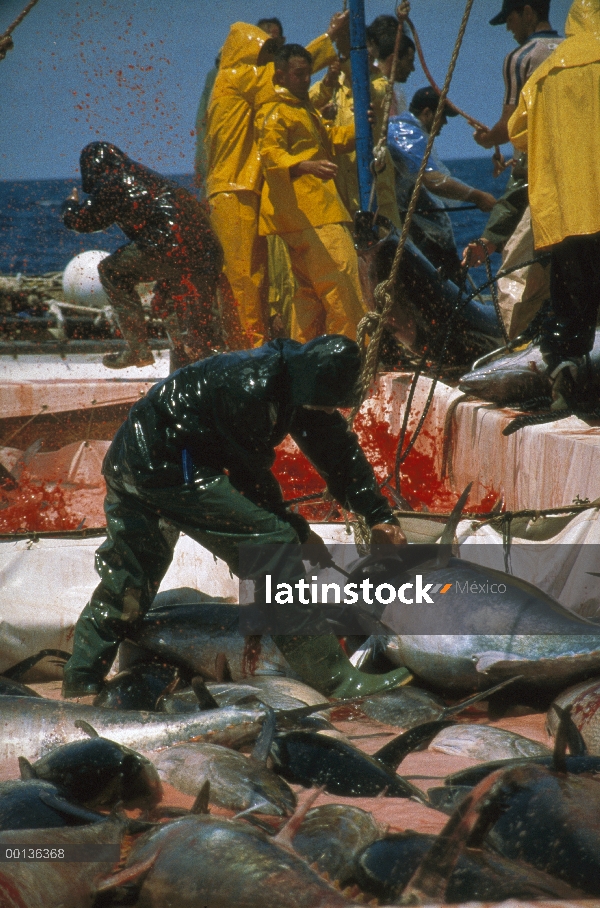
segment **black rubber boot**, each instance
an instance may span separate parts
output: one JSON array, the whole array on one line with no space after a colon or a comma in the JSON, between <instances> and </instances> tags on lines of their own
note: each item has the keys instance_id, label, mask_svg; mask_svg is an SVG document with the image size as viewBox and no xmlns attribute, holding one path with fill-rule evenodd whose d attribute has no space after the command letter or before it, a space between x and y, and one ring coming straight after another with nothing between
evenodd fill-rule
<instances>
[{"instance_id":1,"label":"black rubber boot","mask_svg":"<svg viewBox=\"0 0 600 908\"><path fill-rule=\"evenodd\" d=\"M96 611L92 601L84 609L75 627L73 654L64 667L62 697L69 698L84 696L100 692L104 684L104 680L116 657L120 641L110 630L110 626L104 626L100 629L96 621Z\"/></svg>"}]
</instances>

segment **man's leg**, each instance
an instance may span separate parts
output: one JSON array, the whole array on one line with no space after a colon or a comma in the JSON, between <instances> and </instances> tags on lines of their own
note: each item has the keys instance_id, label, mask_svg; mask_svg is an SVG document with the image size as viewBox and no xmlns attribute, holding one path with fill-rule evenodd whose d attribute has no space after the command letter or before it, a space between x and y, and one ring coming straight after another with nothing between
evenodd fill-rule
<instances>
[{"instance_id":1,"label":"man's leg","mask_svg":"<svg viewBox=\"0 0 600 908\"><path fill-rule=\"evenodd\" d=\"M294 271L299 283L310 284L325 313L324 331L329 334L341 334L356 340L358 324L367 310L363 301L358 272L358 260L349 230L342 224L328 224L320 227L311 228L291 234L286 234L284 238L290 249ZM298 320L301 316L300 306L296 306Z\"/></svg>"},{"instance_id":2,"label":"man's leg","mask_svg":"<svg viewBox=\"0 0 600 908\"><path fill-rule=\"evenodd\" d=\"M231 289L235 311L223 313L224 325L230 336L229 344L231 348L259 347L268 340L266 317L265 282L267 266L267 247L266 238L258 235L259 194L248 191L215 194L209 199L211 224L222 246L224 255L223 272Z\"/></svg>"},{"instance_id":3,"label":"man's leg","mask_svg":"<svg viewBox=\"0 0 600 908\"><path fill-rule=\"evenodd\" d=\"M134 498L108 487L104 506L107 522L107 539L96 552L96 569L100 576L100 582L78 620L75 628L73 654L65 668L63 690L64 696L80 696L98 691L115 658L119 644L152 603L162 579L170 564L178 532L158 515L147 510Z\"/></svg>"},{"instance_id":4,"label":"man's leg","mask_svg":"<svg viewBox=\"0 0 600 908\"><path fill-rule=\"evenodd\" d=\"M124 368L130 366L145 366L154 362L153 354L147 342L144 314L140 298L135 288L138 283L155 280L155 265L134 242L120 248L99 263L98 269L101 282L108 296L122 335L128 346L123 353L106 355L103 359L104 365L110 368Z\"/></svg>"},{"instance_id":5,"label":"man's leg","mask_svg":"<svg viewBox=\"0 0 600 908\"><path fill-rule=\"evenodd\" d=\"M553 409L563 409L589 405L589 366L588 355L593 346L600 295L600 233L591 236L569 237L552 248L550 287L551 295L552 313L542 326L540 346L544 359L548 366L553 384Z\"/></svg>"}]
</instances>

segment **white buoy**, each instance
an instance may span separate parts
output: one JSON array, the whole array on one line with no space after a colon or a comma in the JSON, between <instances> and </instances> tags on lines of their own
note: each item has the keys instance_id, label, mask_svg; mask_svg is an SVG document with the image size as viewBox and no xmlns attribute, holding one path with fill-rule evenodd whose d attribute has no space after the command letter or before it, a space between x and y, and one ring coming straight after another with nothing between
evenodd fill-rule
<instances>
[{"instance_id":1,"label":"white buoy","mask_svg":"<svg viewBox=\"0 0 600 908\"><path fill-rule=\"evenodd\" d=\"M69 302L101 309L111 303L102 286L98 271L98 263L111 253L99 250L91 250L79 254L70 261L64 270L62 283L65 296Z\"/></svg>"}]
</instances>

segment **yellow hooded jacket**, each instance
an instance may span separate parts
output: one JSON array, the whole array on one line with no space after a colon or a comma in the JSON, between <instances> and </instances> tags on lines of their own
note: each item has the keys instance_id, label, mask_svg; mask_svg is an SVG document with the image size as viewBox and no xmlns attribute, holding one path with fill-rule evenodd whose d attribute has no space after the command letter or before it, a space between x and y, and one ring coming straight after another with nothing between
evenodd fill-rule
<instances>
[{"instance_id":1,"label":"yellow hooded jacket","mask_svg":"<svg viewBox=\"0 0 600 908\"><path fill-rule=\"evenodd\" d=\"M284 88L277 87L278 102L263 110L259 133L258 143L265 179L262 191L259 232L264 235L289 233L327 224L350 222L351 218L340 197L333 179L323 180L311 174L305 174L294 178L290 177L290 167L302 161L332 159L335 154L353 150L355 142L354 122L344 126L328 126L311 102L301 100Z\"/></svg>"},{"instance_id":2,"label":"yellow hooded jacket","mask_svg":"<svg viewBox=\"0 0 600 908\"><path fill-rule=\"evenodd\" d=\"M257 63L260 50L269 37L261 28L238 21L232 25L221 52L221 63L212 93L208 111L206 148L208 169L207 184L207 197L220 192L252 191L260 195L262 178L259 156L254 137L254 110L260 105L276 98L273 82L274 70L273 62L259 67ZM317 71L336 59L336 51L329 37L325 34L311 42L307 48L313 56L313 70Z\"/></svg>"},{"instance_id":3,"label":"yellow hooded jacket","mask_svg":"<svg viewBox=\"0 0 600 908\"><path fill-rule=\"evenodd\" d=\"M566 39L532 74L523 88L518 105L508 124L509 135L516 148L528 152L529 192L535 245L537 249L556 244L571 236L590 235L600 232L600 165L597 140L600 135L600 0L574 0L565 25Z\"/></svg>"}]
</instances>

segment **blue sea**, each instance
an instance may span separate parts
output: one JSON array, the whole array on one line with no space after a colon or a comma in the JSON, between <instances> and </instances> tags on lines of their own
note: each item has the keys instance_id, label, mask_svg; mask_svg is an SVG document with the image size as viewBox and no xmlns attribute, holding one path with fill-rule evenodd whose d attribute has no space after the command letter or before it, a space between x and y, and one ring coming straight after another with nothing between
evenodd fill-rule
<instances>
[{"instance_id":1,"label":"blue sea","mask_svg":"<svg viewBox=\"0 0 600 908\"><path fill-rule=\"evenodd\" d=\"M14 275L21 273L30 276L63 270L72 257L83 251L93 249L112 251L125 242L123 234L115 225L108 230L92 234L80 235L68 230L63 226L59 216L61 204L76 183L72 180L57 179L34 181L0 181L0 272ZM503 192L508 176L507 172L495 181L492 176L491 158L473 158L446 162L455 177L498 196ZM480 236L488 216L476 210L450 212L459 251L471 240ZM193 175L174 175L173 178L189 189L193 188ZM485 279L484 269L477 269L477 278Z\"/></svg>"}]
</instances>

